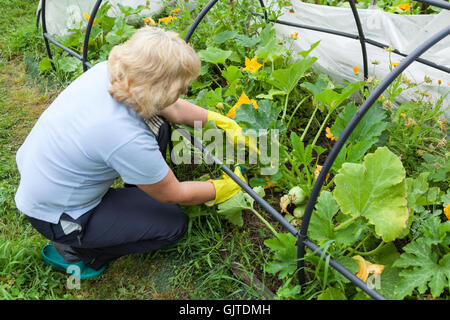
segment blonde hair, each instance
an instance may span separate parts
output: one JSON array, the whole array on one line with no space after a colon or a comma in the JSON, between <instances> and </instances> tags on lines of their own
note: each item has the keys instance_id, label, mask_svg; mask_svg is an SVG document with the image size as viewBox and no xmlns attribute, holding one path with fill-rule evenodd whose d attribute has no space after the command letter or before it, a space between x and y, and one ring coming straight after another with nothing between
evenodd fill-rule
<instances>
[{"instance_id":1,"label":"blonde hair","mask_svg":"<svg viewBox=\"0 0 450 320\"><path fill-rule=\"evenodd\" d=\"M149 118L176 101L181 94L187 92L188 84L199 75L201 67L200 59L194 50L174 32L152 27L145 27L140 29L126 42L113 48L108 58L108 70L110 78L111 86L108 90L111 96L117 101L133 109L144 118Z\"/></svg>"}]
</instances>

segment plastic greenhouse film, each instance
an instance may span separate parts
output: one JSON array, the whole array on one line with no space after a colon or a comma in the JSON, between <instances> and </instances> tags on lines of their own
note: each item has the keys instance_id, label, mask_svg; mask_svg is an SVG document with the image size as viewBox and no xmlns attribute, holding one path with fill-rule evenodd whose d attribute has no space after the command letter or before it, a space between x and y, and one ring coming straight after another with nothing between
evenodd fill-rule
<instances>
[{"instance_id":1,"label":"plastic greenhouse film","mask_svg":"<svg viewBox=\"0 0 450 320\"><path fill-rule=\"evenodd\" d=\"M46 0L46 21L48 33L51 35L64 35L70 27L77 26L81 22L87 25L87 22L84 16L84 12L90 14L94 6L96 1L90 0ZM146 11L150 14L151 13L158 12L161 8L162 4L162 0L153 0L149 1L143 0L108 0L112 7L108 13L108 15L113 16L119 15L120 11L117 5L118 3L135 8L139 5L146 5L148 1L149 3L150 10ZM41 9L41 0L38 7L37 12ZM101 3L108 2L106 0Z\"/></svg>"},{"instance_id":2,"label":"plastic greenhouse film","mask_svg":"<svg viewBox=\"0 0 450 320\"><path fill-rule=\"evenodd\" d=\"M402 53L409 54L417 45L450 24L450 11L442 10L439 14L429 15L399 15L375 9L357 9L362 25L365 38L384 44L392 46ZM335 81L342 84L344 80L354 81L363 79L363 59L359 39L353 39L327 33L276 24L277 35L281 38L299 32L298 40L294 41L293 49L297 52L307 50L314 43L320 39L320 43L311 54L319 59L314 65L321 71L326 73ZM291 7L285 7L281 9L283 13L278 20L329 29L351 34L358 35L355 19L350 8L324 6L305 3L298 1L293 1ZM400 99L413 96L419 88L428 90L434 98L447 95L444 106L448 106L450 102L450 74L419 62L415 62L403 73L409 80L422 84L418 87L403 91ZM377 47L367 43L368 67L369 77L374 76L379 79L384 78L390 71L389 66L393 63L401 62L404 57ZM447 37L431 48L421 58L450 69L450 37ZM423 82L426 75L434 81L428 84ZM353 66L358 66L360 71L356 76L353 71ZM450 115L450 111L448 108L445 113L447 119ZM267 7L271 6L271 1L265 1ZM378 62L377 66L371 62Z\"/></svg>"}]
</instances>

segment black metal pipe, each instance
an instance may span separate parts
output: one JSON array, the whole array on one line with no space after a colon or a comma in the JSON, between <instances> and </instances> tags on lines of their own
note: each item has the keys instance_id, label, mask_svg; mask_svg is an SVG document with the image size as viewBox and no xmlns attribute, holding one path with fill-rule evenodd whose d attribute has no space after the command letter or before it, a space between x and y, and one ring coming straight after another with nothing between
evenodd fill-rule
<instances>
[{"instance_id":1,"label":"black metal pipe","mask_svg":"<svg viewBox=\"0 0 450 320\"><path fill-rule=\"evenodd\" d=\"M41 9L42 25L42 29L45 45L47 53L49 59L53 70L56 71L55 64L54 66L52 54L50 48L49 41L46 36L47 32L46 19L46 9L45 11L46 5L46 0L42 0L41 5Z\"/></svg>"},{"instance_id":2,"label":"black metal pipe","mask_svg":"<svg viewBox=\"0 0 450 320\"><path fill-rule=\"evenodd\" d=\"M184 38L185 42L187 43L189 42L191 37L196 29L198 25L209 11L217 2L219 0L211 0L200 12L199 14L191 25L189 29Z\"/></svg>"},{"instance_id":3,"label":"black metal pipe","mask_svg":"<svg viewBox=\"0 0 450 320\"><path fill-rule=\"evenodd\" d=\"M450 73L450 68L443 66L437 64L431 61L421 58L417 58L416 61L444 72ZM365 41L370 44L374 46L376 46L380 48L388 48L389 46L373 40L369 39L366 38ZM392 52L398 55L405 57L407 57L407 54L403 53L398 50L394 48Z\"/></svg>"},{"instance_id":4,"label":"black metal pipe","mask_svg":"<svg viewBox=\"0 0 450 320\"><path fill-rule=\"evenodd\" d=\"M413 0L416 1L427 4L444 9L450 10L450 3L446 1L436 0Z\"/></svg>"},{"instance_id":5,"label":"black metal pipe","mask_svg":"<svg viewBox=\"0 0 450 320\"><path fill-rule=\"evenodd\" d=\"M354 17L357 28L358 33L360 42L362 55L363 59L363 71L364 79L367 80L368 78L368 63L366 45L365 38L362 26L356 6L354 0L348 0Z\"/></svg>"},{"instance_id":6,"label":"black metal pipe","mask_svg":"<svg viewBox=\"0 0 450 320\"><path fill-rule=\"evenodd\" d=\"M268 16L266 8L263 0L259 0L260 6L263 8L264 12L264 18L267 23L268 20Z\"/></svg>"},{"instance_id":7,"label":"black metal pipe","mask_svg":"<svg viewBox=\"0 0 450 320\"><path fill-rule=\"evenodd\" d=\"M356 35L348 33L325 28L318 27L301 24L295 23L288 21L280 20L268 19L267 22L271 22L279 24L284 25L306 29L321 32L333 34L353 39L358 39L360 38ZM252 12L253 15L257 15L258 16L263 17L263 15L259 13Z\"/></svg>"},{"instance_id":8,"label":"black metal pipe","mask_svg":"<svg viewBox=\"0 0 450 320\"><path fill-rule=\"evenodd\" d=\"M299 235L299 244L298 248L300 269L299 267L299 279L304 280L304 263L303 259L305 252L304 244L307 238L307 233L312 213L315 204L318 197L326 176L340 151L348 138L365 114L378 98L401 73L422 54L435 44L450 34L450 25L445 28L428 39L417 48L409 55L396 67L384 79L372 92L363 104L358 110L342 132L326 159L326 160L314 185L305 209L305 213L303 217Z\"/></svg>"},{"instance_id":9,"label":"black metal pipe","mask_svg":"<svg viewBox=\"0 0 450 320\"><path fill-rule=\"evenodd\" d=\"M52 38L48 33L44 33L43 35L45 39L49 40L48 41L56 46L61 49L67 52L68 53L81 61L82 59L81 55L66 47Z\"/></svg>"},{"instance_id":10,"label":"black metal pipe","mask_svg":"<svg viewBox=\"0 0 450 320\"><path fill-rule=\"evenodd\" d=\"M95 22L95 17L100 6L102 2L102 0L97 0L92 11L88 22L84 40L83 49L83 54L82 58L83 70L84 72L87 71L87 63L88 47L90 35L93 24L94 20Z\"/></svg>"},{"instance_id":11,"label":"black metal pipe","mask_svg":"<svg viewBox=\"0 0 450 320\"><path fill-rule=\"evenodd\" d=\"M40 9L38 9L36 16L36 28L38 31L39 27L39 22L42 10L42 6Z\"/></svg>"},{"instance_id":12,"label":"black metal pipe","mask_svg":"<svg viewBox=\"0 0 450 320\"><path fill-rule=\"evenodd\" d=\"M356 276L350 271L335 260L330 257L329 260L329 265L335 269L354 284L361 289L371 297L377 300L387 300L385 297L372 288L371 288L363 281ZM304 245L314 252L316 255L321 257L325 262L329 256L329 255L323 253L318 246L309 240L305 240Z\"/></svg>"}]
</instances>

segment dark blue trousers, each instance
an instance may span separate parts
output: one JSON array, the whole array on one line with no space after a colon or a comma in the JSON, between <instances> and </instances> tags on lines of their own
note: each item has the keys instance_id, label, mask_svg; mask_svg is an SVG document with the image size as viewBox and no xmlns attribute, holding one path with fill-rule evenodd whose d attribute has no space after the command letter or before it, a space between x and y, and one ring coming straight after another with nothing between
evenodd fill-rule
<instances>
[{"instance_id":1,"label":"dark blue trousers","mask_svg":"<svg viewBox=\"0 0 450 320\"><path fill-rule=\"evenodd\" d=\"M98 206L87 212L77 219L72 218L66 214L62 215L59 223L55 224L27 217L34 228L47 238L52 241L70 246L77 255L84 263L97 270L105 264L122 256L134 253L144 253L162 248L174 243L182 237L187 228L188 218L178 205L162 203L154 199L135 186L127 185L127 188L109 189ZM161 151L165 150L168 139L158 136ZM163 135L168 134L166 127Z\"/></svg>"}]
</instances>

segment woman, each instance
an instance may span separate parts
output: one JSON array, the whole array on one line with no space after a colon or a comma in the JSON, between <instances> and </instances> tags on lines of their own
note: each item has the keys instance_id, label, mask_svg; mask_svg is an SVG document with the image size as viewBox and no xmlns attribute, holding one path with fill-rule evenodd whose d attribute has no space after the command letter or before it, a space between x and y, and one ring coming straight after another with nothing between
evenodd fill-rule
<instances>
[{"instance_id":1,"label":"woman","mask_svg":"<svg viewBox=\"0 0 450 320\"><path fill-rule=\"evenodd\" d=\"M107 62L100 63L78 78L63 91L40 117L16 155L16 159L21 178L15 198L17 207L40 233L53 242L53 246L46 246L43 251L44 259L54 267L64 271L71 263L81 267L81 278L96 276L104 270L107 263L123 255L148 252L164 247L179 240L185 232L188 219L178 205L216 204L228 199L239 191L240 187L227 177L206 182L194 181L179 182L166 163L161 151L165 150L169 133L166 127L153 135L145 121L159 114L170 122L193 126L194 121L206 122L212 120L227 132L227 137L243 141L241 130L233 120L202 108L179 98L180 94L185 93L190 82L198 76L201 66L200 60L193 49L174 33L156 28L146 27L139 30L125 43L113 48ZM119 175L130 188L117 189L109 188ZM243 178L237 168L236 173Z\"/></svg>"}]
</instances>

